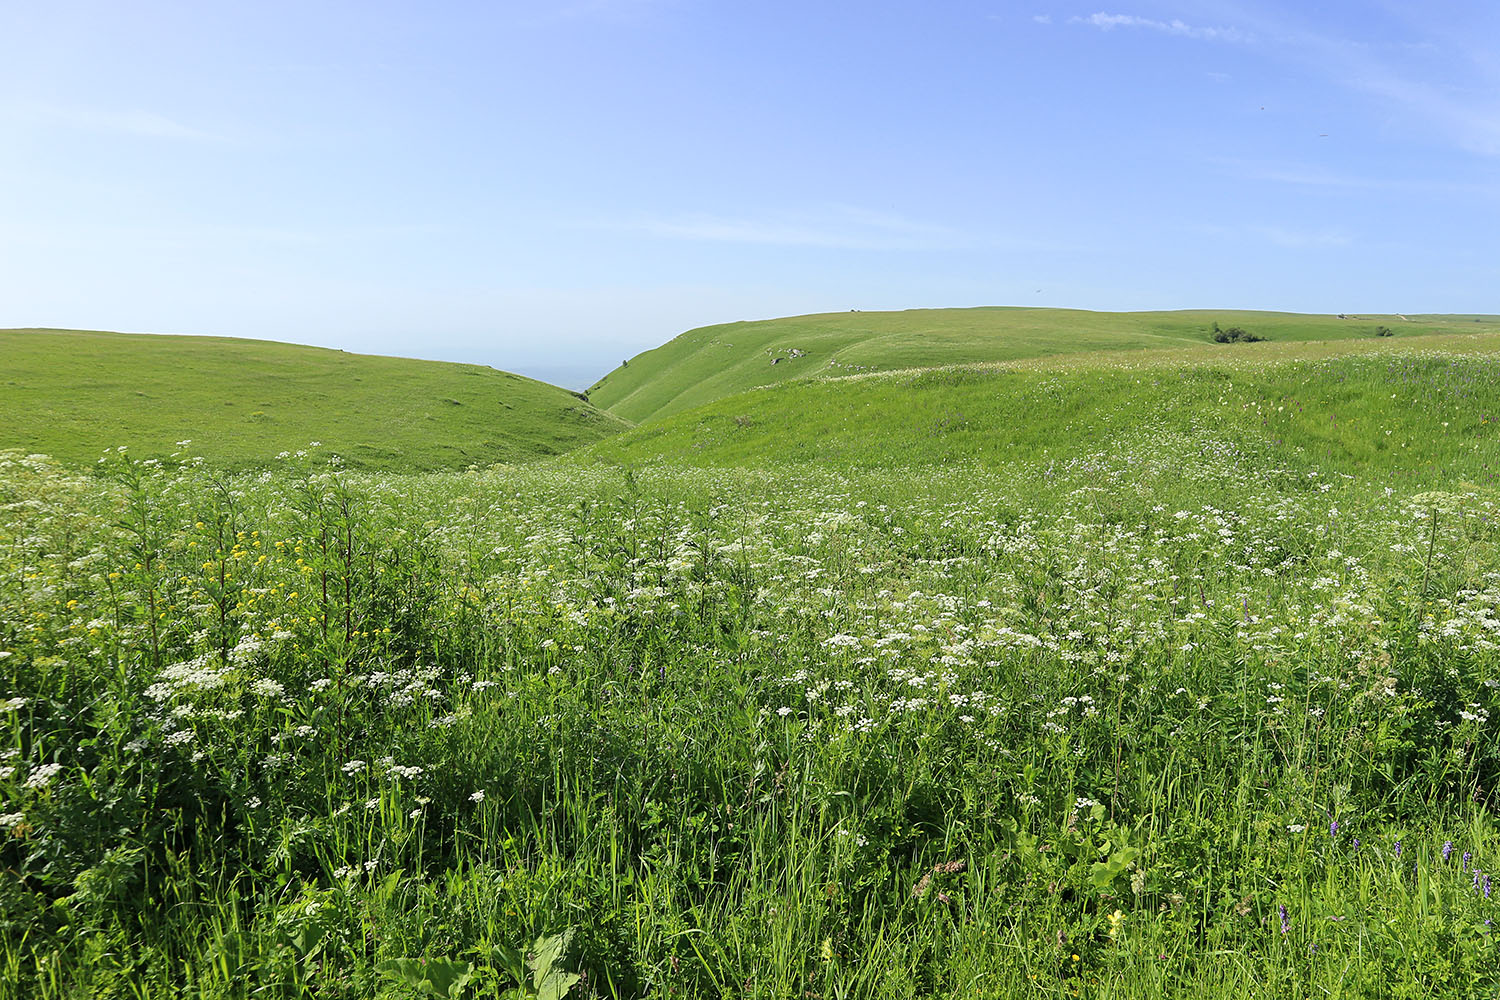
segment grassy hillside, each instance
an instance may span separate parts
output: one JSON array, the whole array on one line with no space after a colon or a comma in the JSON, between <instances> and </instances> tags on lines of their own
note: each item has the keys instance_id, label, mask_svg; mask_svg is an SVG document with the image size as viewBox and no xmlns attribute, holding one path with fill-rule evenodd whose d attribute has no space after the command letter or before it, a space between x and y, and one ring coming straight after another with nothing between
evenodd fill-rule
<instances>
[{"instance_id":1,"label":"grassy hillside","mask_svg":"<svg viewBox=\"0 0 1500 1000\"><path fill-rule=\"evenodd\" d=\"M1169 438L1276 455L1271 461L1415 476L1423 471L1488 483L1495 479L1500 411L1500 337L1445 336L1355 344L1250 344L982 366L957 366L831 379L801 380L743 393L655 421L580 452L580 457L608 463L683 462L702 465L813 463L873 467L971 463L1001 467L1019 462L1065 461L1131 440L1146 444Z\"/></svg>"},{"instance_id":2,"label":"grassy hillside","mask_svg":"<svg viewBox=\"0 0 1500 1000\"><path fill-rule=\"evenodd\" d=\"M0 1000L295 997L349 1000L552 995L580 1000L849 998L1482 997L1500 995L1500 902L1490 882L1500 858L1500 655L1500 335L1443 335L1107 351L784 382L671 415L551 461L409 475L298 462L241 472L113 455L86 470L0 451ZM280 345L251 345L236 368L232 341L206 356L250 385L285 386L264 367ZM431 366L477 386L511 385L501 373ZM342 385L400 385L361 366ZM124 391L152 391L138 367L115 376Z\"/></svg>"},{"instance_id":3,"label":"grassy hillside","mask_svg":"<svg viewBox=\"0 0 1500 1000\"><path fill-rule=\"evenodd\" d=\"M1443 315L1359 316L1341 319L1335 316L1225 310L1118 313L1026 308L981 308L821 314L699 328L634 358L590 387L590 401L631 421L642 422L679 412L747 389L809 377L980 362L994 362L1086 352L1133 350L1212 343L1213 323L1242 329L1275 342L1376 338L1380 326L1389 329L1393 340L1422 334L1500 332L1500 317Z\"/></svg>"},{"instance_id":4,"label":"grassy hillside","mask_svg":"<svg viewBox=\"0 0 1500 1000\"><path fill-rule=\"evenodd\" d=\"M1477 448L1427 452L1453 462L1452 484L1415 488L1409 448L1453 432L1453 418L1494 399L1475 367L1410 356L1376 410L1336 410L1337 424L1419 410L1367 477L1291 467L1274 451L1124 432L1075 460L842 472L810 463L743 469L569 467L557 461L416 476L282 469L224 477L195 467L142 470L118 455L89 477L0 454L0 1000L297 997L344 1000L519 996L524 953L554 955L551 995L575 1000L1028 998L1493 997L1500 993L1500 903L1487 880L1500 864L1500 630L1500 492L1461 483ZM1198 408L1217 426L1322 420L1310 400L1375 403L1371 384L1306 367L1295 398L1269 407L1236 382L1197 386ZM1040 423L1101 418L1083 390L1124 372L1068 373ZM1165 403L1174 372L1143 372L1122 414ZM1033 401L1052 398L1043 373L974 373L1033 383Z\"/></svg>"},{"instance_id":5,"label":"grassy hillside","mask_svg":"<svg viewBox=\"0 0 1500 1000\"><path fill-rule=\"evenodd\" d=\"M173 337L82 331L0 329L0 447L46 453L68 462L91 462L105 449L125 445L141 456L176 452L176 442L191 438L191 452L223 465L256 464L316 441L356 466L381 469L427 469L523 460L568 450L622 429L625 423L557 387L487 367L374 356L265 341L203 337Z\"/></svg>"}]
</instances>

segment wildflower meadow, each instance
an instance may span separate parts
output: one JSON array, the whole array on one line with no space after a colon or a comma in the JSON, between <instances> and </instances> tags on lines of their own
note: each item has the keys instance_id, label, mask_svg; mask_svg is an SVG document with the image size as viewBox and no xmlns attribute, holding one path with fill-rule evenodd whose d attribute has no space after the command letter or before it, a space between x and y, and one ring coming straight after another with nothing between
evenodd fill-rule
<instances>
[{"instance_id":1,"label":"wildflower meadow","mask_svg":"<svg viewBox=\"0 0 1500 1000\"><path fill-rule=\"evenodd\" d=\"M986 465L685 467L547 463L408 475L351 470L317 447L253 471L225 471L192 455L138 459L122 448L81 469L13 451L0 457L0 987L4 997L840 997L1473 996L1500 990L1497 799L1500 782L1500 493L1480 481L1488 466L1488 416L1442 440L1451 461L1403 445L1384 466L1332 462L1241 438L1134 434L1092 451ZM1463 380L1462 407L1487 407L1488 381Z\"/></svg>"}]
</instances>

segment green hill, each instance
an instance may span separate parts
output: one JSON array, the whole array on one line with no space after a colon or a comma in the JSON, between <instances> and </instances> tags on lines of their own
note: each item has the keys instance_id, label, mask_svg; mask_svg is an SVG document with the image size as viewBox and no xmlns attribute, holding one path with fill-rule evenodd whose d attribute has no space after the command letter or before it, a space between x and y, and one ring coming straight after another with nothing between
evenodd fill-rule
<instances>
[{"instance_id":1,"label":"green hill","mask_svg":"<svg viewBox=\"0 0 1500 1000\"><path fill-rule=\"evenodd\" d=\"M1500 317L1440 315L1338 316L1226 310L1112 313L1073 309L990 308L831 313L711 326L689 331L656 349L640 354L596 383L589 391L590 401L629 420L643 423L749 389L811 377L1021 359L1088 352L1134 350L1212 343L1214 323L1225 329L1236 327L1274 342L1375 338L1383 326L1396 339L1419 335L1500 331Z\"/></svg>"},{"instance_id":2,"label":"green hill","mask_svg":"<svg viewBox=\"0 0 1500 1000\"><path fill-rule=\"evenodd\" d=\"M1312 465L1379 475L1433 474L1441 479L1493 483L1500 460L1500 335L1447 336L1342 343L1240 344L923 369L828 379L802 379L726 397L692 410L665 416L579 452L578 459L620 464L681 463L708 466L757 466L811 463L845 467L904 467L958 463L993 466L1070 461L1133 441L1143 454L1181 462L1186 451L1227 447L1288 468Z\"/></svg>"},{"instance_id":3,"label":"green hill","mask_svg":"<svg viewBox=\"0 0 1500 1000\"><path fill-rule=\"evenodd\" d=\"M1192 342L795 380L727 395L528 465L390 476L288 463L236 473L169 462L158 474L121 460L83 471L0 453L0 923L0 1000L249 995L326 997L533 996L840 998L1463 997L1500 995L1490 881L1500 857L1500 619L1500 333ZM264 344L38 333L7 336L0 428L136 442L144 425L259 458L283 442L229 435L284 423L291 441L380 442L391 469L450 459L444 448L489 430L520 454L567 446L561 428L604 434L613 421L562 392L497 372Z\"/></svg>"},{"instance_id":4,"label":"green hill","mask_svg":"<svg viewBox=\"0 0 1500 1000\"><path fill-rule=\"evenodd\" d=\"M431 469L527 459L563 452L619 431L628 423L555 386L483 366L373 356L266 341L59 330L0 330L0 449L19 448L71 462L92 462L103 450L124 445L143 457L177 452L176 442L191 438L191 453L225 465L256 465L315 441L355 466L382 469Z\"/></svg>"}]
</instances>

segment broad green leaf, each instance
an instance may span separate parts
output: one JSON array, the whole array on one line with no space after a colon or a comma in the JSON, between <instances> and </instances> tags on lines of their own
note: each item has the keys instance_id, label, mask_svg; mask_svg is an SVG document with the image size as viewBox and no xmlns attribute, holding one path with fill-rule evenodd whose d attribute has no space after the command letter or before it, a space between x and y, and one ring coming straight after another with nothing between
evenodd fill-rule
<instances>
[{"instance_id":1,"label":"broad green leaf","mask_svg":"<svg viewBox=\"0 0 1500 1000\"><path fill-rule=\"evenodd\" d=\"M524 985L526 980L526 967L523 955L519 950L511 946L502 944L491 945L489 956L491 963L501 968L511 976L517 984Z\"/></svg>"},{"instance_id":2,"label":"broad green leaf","mask_svg":"<svg viewBox=\"0 0 1500 1000\"><path fill-rule=\"evenodd\" d=\"M533 947L534 954L529 964L533 974L533 980L538 1000L560 1000L580 980L580 976L555 968L556 964L562 959L576 929L569 928L559 933L545 938L538 938Z\"/></svg>"},{"instance_id":3,"label":"broad green leaf","mask_svg":"<svg viewBox=\"0 0 1500 1000\"><path fill-rule=\"evenodd\" d=\"M1123 847L1118 850L1105 862L1095 862L1090 868L1091 880L1096 888L1102 888L1108 885L1116 878L1127 869L1130 864L1141 853L1139 848Z\"/></svg>"},{"instance_id":4,"label":"broad green leaf","mask_svg":"<svg viewBox=\"0 0 1500 1000\"><path fill-rule=\"evenodd\" d=\"M403 958L388 960L377 965L377 970L386 976L414 987L418 987L425 982L425 977L422 972L422 963L416 959Z\"/></svg>"},{"instance_id":5,"label":"broad green leaf","mask_svg":"<svg viewBox=\"0 0 1500 1000\"><path fill-rule=\"evenodd\" d=\"M453 998L461 996L463 990L472 979L474 970L470 963L451 960L434 959L427 962L427 977L436 995L447 998Z\"/></svg>"},{"instance_id":6,"label":"broad green leaf","mask_svg":"<svg viewBox=\"0 0 1500 1000\"><path fill-rule=\"evenodd\" d=\"M469 963L442 959L419 960L406 958L390 960L377 967L379 971L414 988L421 993L450 999L460 997L473 976L473 968Z\"/></svg>"},{"instance_id":7,"label":"broad green leaf","mask_svg":"<svg viewBox=\"0 0 1500 1000\"><path fill-rule=\"evenodd\" d=\"M575 928L569 928L559 933L543 938L539 937L532 945L533 956L528 963L538 984L551 971L553 966L563 955L575 932Z\"/></svg>"},{"instance_id":8,"label":"broad green leaf","mask_svg":"<svg viewBox=\"0 0 1500 1000\"><path fill-rule=\"evenodd\" d=\"M537 983L537 1000L561 1000L568 992L582 977L577 974L553 970Z\"/></svg>"}]
</instances>

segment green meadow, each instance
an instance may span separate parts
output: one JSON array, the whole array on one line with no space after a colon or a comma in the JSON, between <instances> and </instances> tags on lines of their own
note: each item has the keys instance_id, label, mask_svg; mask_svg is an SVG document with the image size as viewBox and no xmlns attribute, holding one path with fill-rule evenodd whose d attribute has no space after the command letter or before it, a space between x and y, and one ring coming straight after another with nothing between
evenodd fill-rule
<instances>
[{"instance_id":1,"label":"green meadow","mask_svg":"<svg viewBox=\"0 0 1500 1000\"><path fill-rule=\"evenodd\" d=\"M920 368L856 376L791 380L655 419L568 456L610 464L659 463L756 466L805 463L866 467L966 463L991 466L1066 460L1131 441L1146 445L1171 439L1227 442L1279 460L1399 478L1429 472L1459 480L1492 482L1499 467L1495 401L1500 382L1500 337L1422 337L1360 344L1351 349L1325 344L1250 344L1073 356L1041 362Z\"/></svg>"},{"instance_id":2,"label":"green meadow","mask_svg":"<svg viewBox=\"0 0 1500 1000\"><path fill-rule=\"evenodd\" d=\"M626 425L558 387L486 367L364 355L264 341L205 337L171 337L68 330L0 330L0 427L4 428L3 446L46 454L68 462L92 462L104 450L126 443L143 457L184 451L176 442L191 439L191 452L223 468L264 465L280 452L302 449L315 439L357 468L409 471L517 461L560 453L621 429Z\"/></svg>"},{"instance_id":3,"label":"green meadow","mask_svg":"<svg viewBox=\"0 0 1500 1000\"><path fill-rule=\"evenodd\" d=\"M1058 356L1182 347L1212 343L1214 327L1239 328L1275 343L1377 339L1384 329L1391 339L1419 336L1500 332L1500 317L1459 315L1361 315L1336 316L1229 310L1112 313L1062 309L982 308L834 313L718 325L689 331L628 361L589 388L590 400L630 420L641 422L682 411L753 388L813 377Z\"/></svg>"},{"instance_id":4,"label":"green meadow","mask_svg":"<svg viewBox=\"0 0 1500 1000\"><path fill-rule=\"evenodd\" d=\"M237 437L243 404L132 411L123 374L92 395L47 367L80 363L36 348L26 410L94 405L71 452L68 434L6 419L0 472L0 998L835 998L1476 997L1499 992L1500 756L1500 342L1495 317L1330 318L1247 313L1091 314L1028 309L806 317L693 331L613 372L582 401L542 385L525 411L504 373L229 341L202 344L205 367L243 375L301 437ZM509 398L508 422L413 421L398 455L364 460L354 445L436 395L467 416ZM365 387L363 412L292 362L304 356ZM465 427L515 450L492 462L443 437ZM119 373L146 371L133 339L103 338ZM1266 334L1262 343L1213 343L1212 323Z\"/></svg>"}]
</instances>

